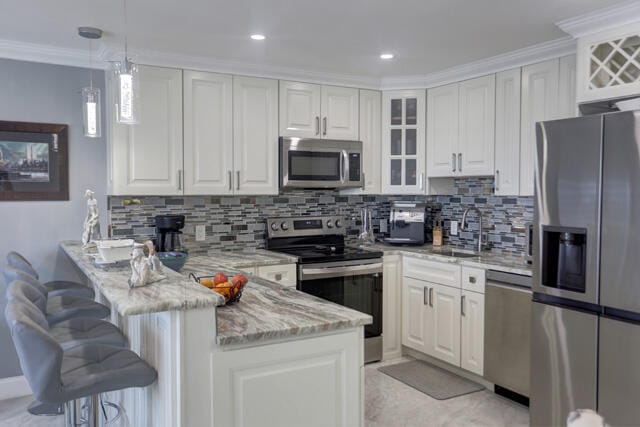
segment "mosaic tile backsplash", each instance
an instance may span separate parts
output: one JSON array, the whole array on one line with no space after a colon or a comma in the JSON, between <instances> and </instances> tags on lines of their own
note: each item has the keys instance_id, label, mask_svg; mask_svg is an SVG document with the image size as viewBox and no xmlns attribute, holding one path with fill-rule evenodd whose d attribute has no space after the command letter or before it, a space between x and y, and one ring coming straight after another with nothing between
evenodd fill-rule
<instances>
[{"instance_id":1,"label":"mosaic tile backsplash","mask_svg":"<svg viewBox=\"0 0 640 427\"><path fill-rule=\"evenodd\" d=\"M533 197L505 197L493 195L493 178L475 178L471 179L455 179L455 194L446 196L390 196L344 195L332 190L287 190L276 196L187 196L160 197L156 196L136 197L139 203L128 203L133 197L111 196L109 201L112 235L118 238L130 237L141 239L154 237L154 216L160 214L185 214L186 220L182 244L192 253L205 253L209 250L225 249L237 249L247 247L264 247L266 234L266 218L276 216L323 215L341 215L347 218L347 238L350 243L356 243L360 228L360 210L364 207L371 208L375 232L380 237L385 237L381 230L381 222L388 221L391 202L399 200L416 200L426 202L428 214L428 235L434 220L443 220L445 225L445 241L456 246L473 249L478 230L478 223L475 214L470 214L468 220L469 229L458 236L449 236L449 221L453 219L460 221L464 208L475 205L483 212L485 228L492 251L516 253L524 251L525 235L521 228L533 217ZM195 242L195 225L205 225L206 241Z\"/></svg>"}]
</instances>

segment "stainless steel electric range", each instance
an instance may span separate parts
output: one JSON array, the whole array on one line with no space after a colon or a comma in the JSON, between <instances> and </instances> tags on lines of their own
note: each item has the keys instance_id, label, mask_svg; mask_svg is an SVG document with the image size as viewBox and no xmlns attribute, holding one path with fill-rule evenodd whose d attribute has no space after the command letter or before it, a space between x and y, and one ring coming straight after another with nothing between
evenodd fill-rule
<instances>
[{"instance_id":1,"label":"stainless steel electric range","mask_svg":"<svg viewBox=\"0 0 640 427\"><path fill-rule=\"evenodd\" d=\"M267 249L292 255L297 257L297 289L316 296L373 316L373 324L365 326L365 362L381 361L382 353L382 259L383 253L379 251L367 250L345 245L345 219L338 216L306 216L290 218L268 218L267 223L268 236Z\"/></svg>"}]
</instances>

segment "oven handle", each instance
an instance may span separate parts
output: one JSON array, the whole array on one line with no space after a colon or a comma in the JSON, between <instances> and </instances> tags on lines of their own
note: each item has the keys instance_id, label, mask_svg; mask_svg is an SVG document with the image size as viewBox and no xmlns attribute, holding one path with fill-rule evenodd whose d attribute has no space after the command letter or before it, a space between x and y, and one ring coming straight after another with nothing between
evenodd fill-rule
<instances>
[{"instance_id":1,"label":"oven handle","mask_svg":"<svg viewBox=\"0 0 640 427\"><path fill-rule=\"evenodd\" d=\"M315 268L302 267L300 271L300 280L311 280L315 279L354 276L373 274L378 274L383 272L383 266L380 261L379 263L373 263L362 265Z\"/></svg>"}]
</instances>

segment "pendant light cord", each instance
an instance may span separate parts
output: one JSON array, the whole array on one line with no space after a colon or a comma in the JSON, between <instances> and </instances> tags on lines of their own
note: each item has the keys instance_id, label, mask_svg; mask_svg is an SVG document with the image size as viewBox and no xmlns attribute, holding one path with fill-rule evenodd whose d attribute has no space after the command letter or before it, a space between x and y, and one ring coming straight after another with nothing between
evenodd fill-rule
<instances>
[{"instance_id":1,"label":"pendant light cord","mask_svg":"<svg viewBox=\"0 0 640 427\"><path fill-rule=\"evenodd\" d=\"M127 0L123 0L124 21L124 33L125 53L125 62L129 61L128 60L128 39L127 35L128 33L127 28L128 30L127 19Z\"/></svg>"},{"instance_id":2,"label":"pendant light cord","mask_svg":"<svg viewBox=\"0 0 640 427\"><path fill-rule=\"evenodd\" d=\"M92 41L93 40L89 39L90 49L90 85L91 91L93 94L93 70L92 51Z\"/></svg>"}]
</instances>

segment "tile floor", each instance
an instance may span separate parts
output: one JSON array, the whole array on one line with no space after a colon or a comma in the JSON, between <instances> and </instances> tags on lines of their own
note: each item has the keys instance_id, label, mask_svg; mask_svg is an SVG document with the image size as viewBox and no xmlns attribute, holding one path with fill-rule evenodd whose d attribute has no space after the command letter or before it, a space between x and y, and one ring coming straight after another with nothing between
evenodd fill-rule
<instances>
[{"instance_id":1,"label":"tile floor","mask_svg":"<svg viewBox=\"0 0 640 427\"><path fill-rule=\"evenodd\" d=\"M367 365L365 369L365 427L460 426L529 426L528 408L500 397L486 390L442 401L434 399L378 371L377 368L383 365L399 363L411 359L403 358L395 360ZM0 402L0 427L19 427L64 426L63 417L36 417L26 413L26 407L31 401L31 397L23 397Z\"/></svg>"}]
</instances>

